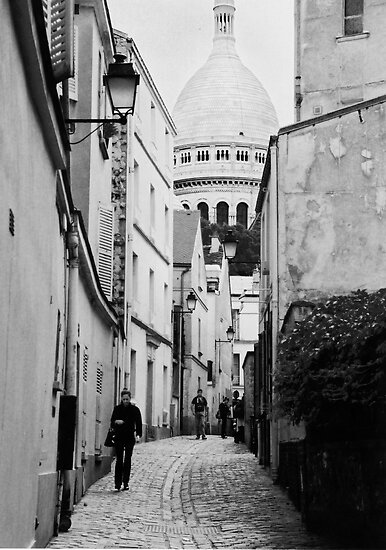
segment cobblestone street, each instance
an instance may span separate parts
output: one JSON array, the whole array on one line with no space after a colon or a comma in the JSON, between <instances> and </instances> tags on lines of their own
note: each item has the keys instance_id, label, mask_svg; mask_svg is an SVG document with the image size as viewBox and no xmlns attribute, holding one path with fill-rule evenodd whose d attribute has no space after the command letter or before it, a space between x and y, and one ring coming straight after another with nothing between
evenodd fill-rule
<instances>
[{"instance_id":1,"label":"cobblestone street","mask_svg":"<svg viewBox=\"0 0 386 550\"><path fill-rule=\"evenodd\" d=\"M66 533L61 533L50 542L49 548L184 548L297 549L330 549L338 547L306 530L297 511L280 488L273 485L271 480L245 446L235 444L232 438L223 440L217 436L209 436L206 441L196 440L194 436L184 436L137 445L134 450L132 472L129 491L115 492L112 473L95 483L76 507L72 519L72 528Z\"/></svg>"}]
</instances>

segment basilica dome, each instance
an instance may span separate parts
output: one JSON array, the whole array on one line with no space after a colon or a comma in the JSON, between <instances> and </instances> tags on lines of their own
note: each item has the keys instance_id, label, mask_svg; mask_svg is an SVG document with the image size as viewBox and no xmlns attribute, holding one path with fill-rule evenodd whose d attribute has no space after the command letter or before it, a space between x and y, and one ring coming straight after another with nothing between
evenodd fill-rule
<instances>
[{"instance_id":1,"label":"basilica dome","mask_svg":"<svg viewBox=\"0 0 386 550\"><path fill-rule=\"evenodd\" d=\"M233 33L233 15L234 9L232 0L222 0L214 3L216 30L213 43L213 49L207 61L189 80L178 97L173 114L173 118L177 128L176 146L180 146L202 142L234 141L240 135L240 141L251 141L267 146L270 135L277 133L278 121L274 107L264 87L251 71L243 65L236 51Z\"/></svg>"}]
</instances>

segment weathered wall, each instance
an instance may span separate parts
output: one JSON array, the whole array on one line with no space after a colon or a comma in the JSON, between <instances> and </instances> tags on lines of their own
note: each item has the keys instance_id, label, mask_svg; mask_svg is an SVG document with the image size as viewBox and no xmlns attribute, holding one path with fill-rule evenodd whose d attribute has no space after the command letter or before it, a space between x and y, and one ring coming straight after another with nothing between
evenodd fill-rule
<instances>
[{"instance_id":1,"label":"weathered wall","mask_svg":"<svg viewBox=\"0 0 386 550\"><path fill-rule=\"evenodd\" d=\"M3 260L0 272L0 400L0 440L1 456L0 485L6 498L2 498L0 504L0 547L27 547L34 543L38 494L38 474L56 471L57 396L51 391L55 375L55 347L58 310L63 316L64 304L64 276L63 245L56 202L56 178L54 162L47 149L42 125L31 97L31 89L40 83L26 78L8 2L3 2L1 7L0 28L0 45L3 57L0 67L0 88L2 92L0 115L2 130L0 140L1 194L0 215L3 222L0 232L0 253ZM14 232L9 231L10 210L14 214Z\"/></svg>"},{"instance_id":2,"label":"weathered wall","mask_svg":"<svg viewBox=\"0 0 386 550\"><path fill-rule=\"evenodd\" d=\"M374 290L386 285L386 249L383 236L386 228L386 183L385 156L386 134L385 130L386 108L382 103L360 112L355 112L279 136L278 194L279 214L279 258L280 318L283 319L290 303L299 299L315 301L326 295L346 293L359 288Z\"/></svg>"},{"instance_id":3,"label":"weathered wall","mask_svg":"<svg viewBox=\"0 0 386 550\"><path fill-rule=\"evenodd\" d=\"M364 33L353 36L344 36L343 3L332 0L316 0L312 2L305 0L297 0L298 9L296 19L296 76L301 76L301 91L303 98L301 106L301 121L315 116L314 107L321 106L323 114L351 103L376 97L386 93L386 82L383 68L386 62L386 46L384 38L384 21L386 17L386 4L377 0L365 0L364 5Z\"/></svg>"}]
</instances>

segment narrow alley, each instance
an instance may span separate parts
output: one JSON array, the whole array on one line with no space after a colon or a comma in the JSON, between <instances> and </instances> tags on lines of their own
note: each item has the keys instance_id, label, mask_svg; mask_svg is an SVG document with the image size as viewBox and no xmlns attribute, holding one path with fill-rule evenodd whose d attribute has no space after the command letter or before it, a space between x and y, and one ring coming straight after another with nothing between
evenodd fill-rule
<instances>
[{"instance_id":1,"label":"narrow alley","mask_svg":"<svg viewBox=\"0 0 386 550\"><path fill-rule=\"evenodd\" d=\"M340 548L327 540L308 532L302 522L299 514L281 489L273 484L266 472L259 466L255 457L241 444L235 444L232 437L223 440L217 436L208 436L207 441L197 440L193 435L166 439L138 445L134 449L132 470L129 491L115 492L112 472L96 482L76 507L72 517L72 528L50 541L49 548L188 548L298 549L325 549Z\"/></svg>"}]
</instances>

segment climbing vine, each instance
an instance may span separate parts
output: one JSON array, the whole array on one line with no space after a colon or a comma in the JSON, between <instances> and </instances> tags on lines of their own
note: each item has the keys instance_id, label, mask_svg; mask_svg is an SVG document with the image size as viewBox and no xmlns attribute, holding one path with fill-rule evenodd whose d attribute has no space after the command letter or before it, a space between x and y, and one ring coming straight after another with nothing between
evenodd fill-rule
<instances>
[{"instance_id":1,"label":"climbing vine","mask_svg":"<svg viewBox=\"0 0 386 550\"><path fill-rule=\"evenodd\" d=\"M323 303L317 304L310 315L298 324L297 328L279 344L278 363L277 372L274 379L277 398L276 409L279 416L286 416L296 424L304 420L309 431L327 430L344 435L367 431L373 435L379 431L379 420L385 417L386 403L386 288L373 293L362 290L343 296L334 296Z\"/></svg>"}]
</instances>

